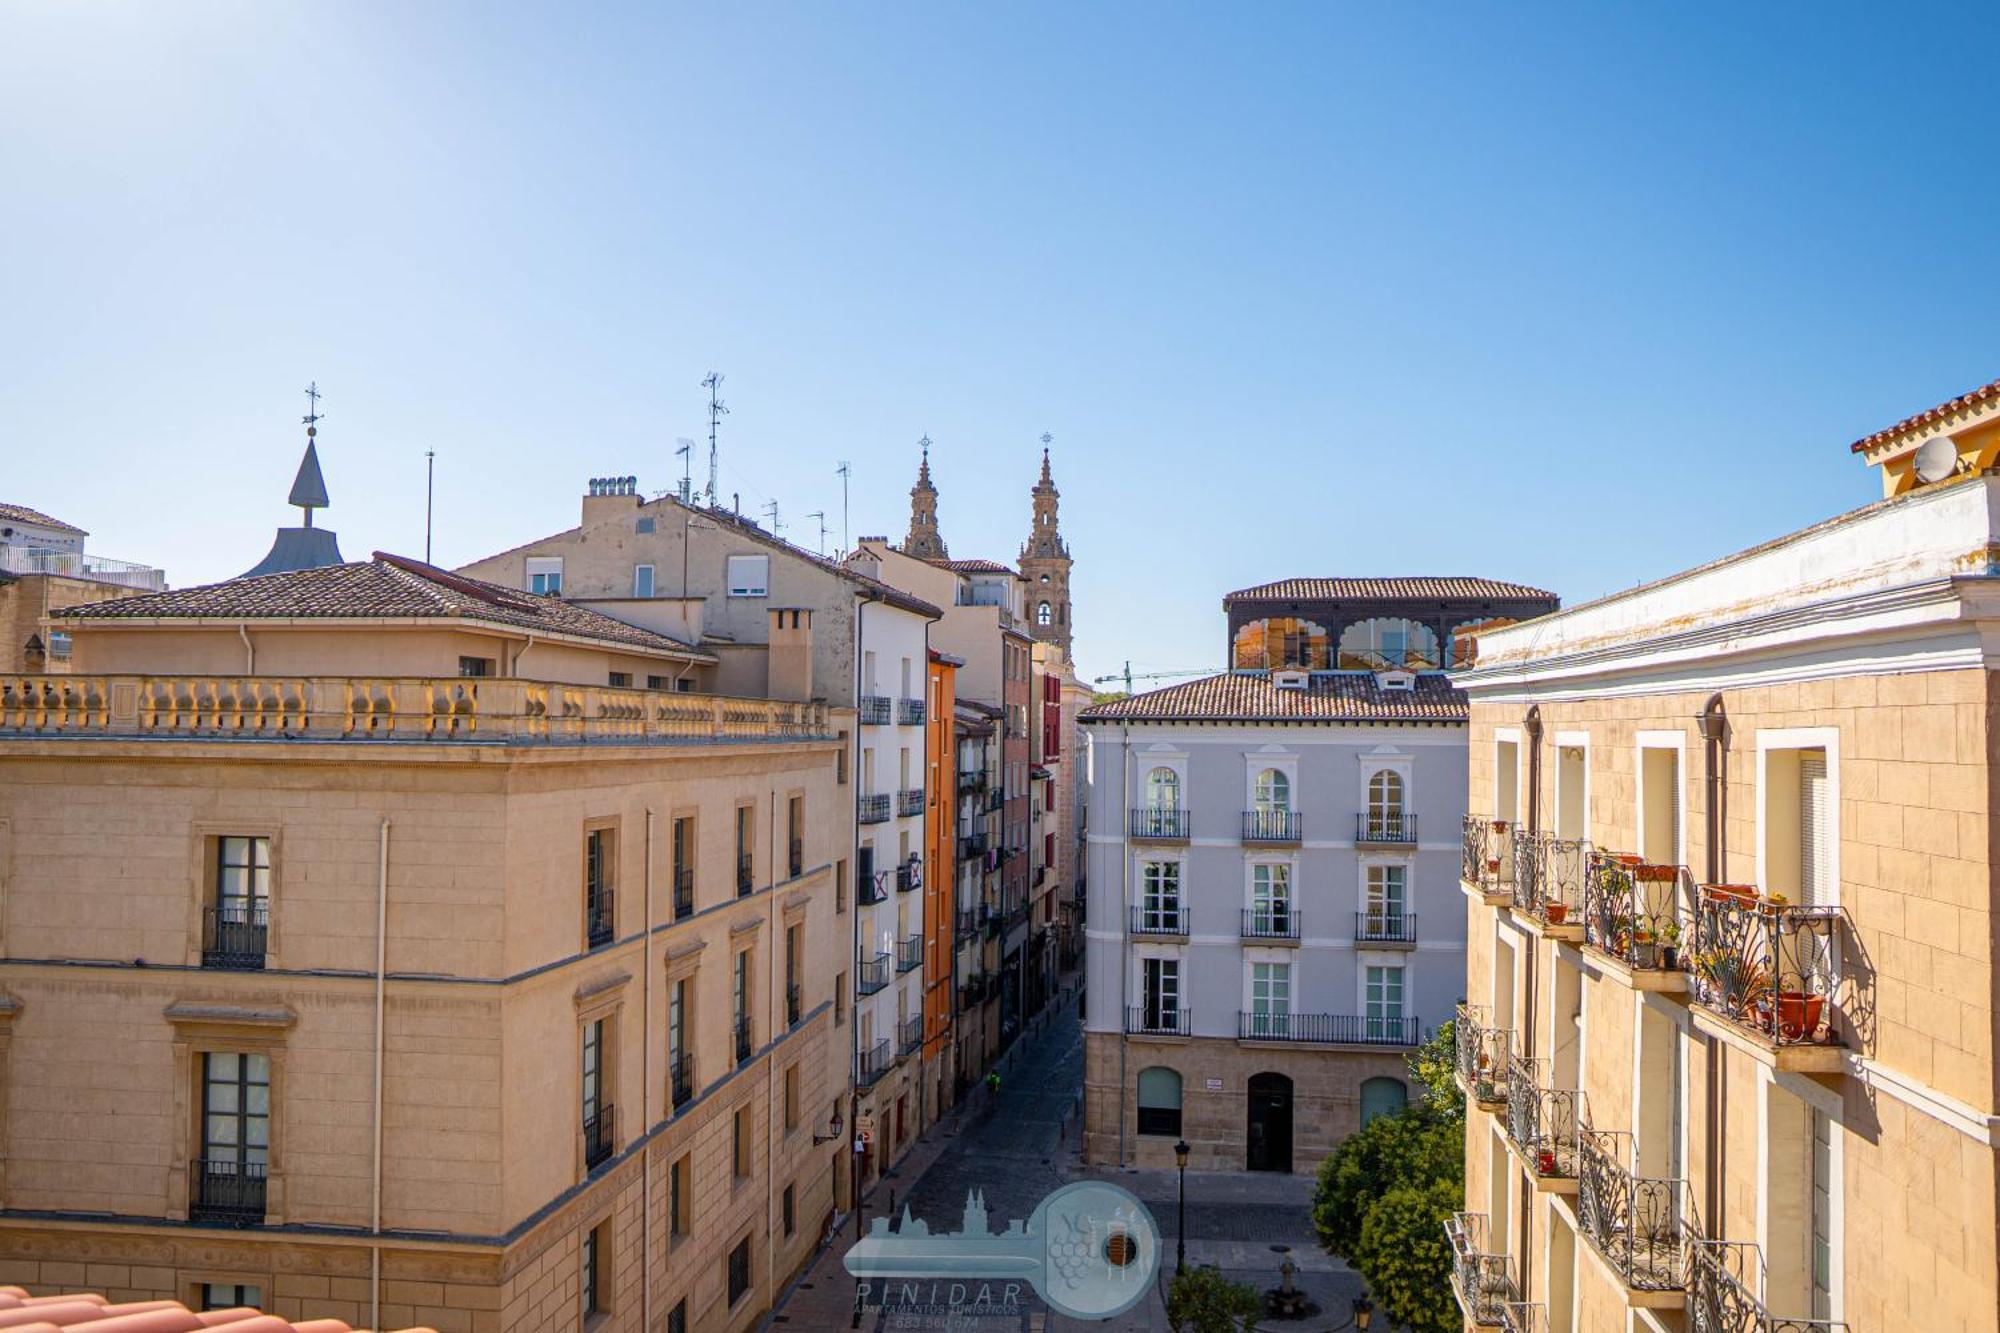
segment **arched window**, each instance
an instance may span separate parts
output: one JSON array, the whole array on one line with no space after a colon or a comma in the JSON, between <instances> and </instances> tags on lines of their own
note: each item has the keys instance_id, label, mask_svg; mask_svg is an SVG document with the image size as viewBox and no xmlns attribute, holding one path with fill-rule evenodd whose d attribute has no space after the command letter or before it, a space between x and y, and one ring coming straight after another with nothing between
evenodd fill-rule
<instances>
[{"instance_id":1,"label":"arched window","mask_svg":"<svg viewBox=\"0 0 2000 1333\"><path fill-rule=\"evenodd\" d=\"M1477 664L1477 635L1502 628L1519 622L1513 618L1501 616L1484 618L1463 622L1450 628L1447 658L1448 667L1454 670L1465 669Z\"/></svg>"},{"instance_id":2,"label":"arched window","mask_svg":"<svg viewBox=\"0 0 2000 1333\"><path fill-rule=\"evenodd\" d=\"M1164 766L1154 768L1148 775L1146 783L1146 803L1148 809L1159 811L1179 810L1181 804L1180 777L1173 769Z\"/></svg>"},{"instance_id":3,"label":"arched window","mask_svg":"<svg viewBox=\"0 0 2000 1333\"><path fill-rule=\"evenodd\" d=\"M1284 813L1290 810L1289 791L1289 779L1283 771L1275 769L1265 769L1258 774L1254 786L1254 808L1260 813Z\"/></svg>"},{"instance_id":4,"label":"arched window","mask_svg":"<svg viewBox=\"0 0 2000 1333\"><path fill-rule=\"evenodd\" d=\"M1036 615L1037 624L1041 626L1049 626L1052 622L1052 611L1051 604L1045 600L1038 604Z\"/></svg>"},{"instance_id":5,"label":"arched window","mask_svg":"<svg viewBox=\"0 0 2000 1333\"><path fill-rule=\"evenodd\" d=\"M1236 634L1233 646L1234 668L1244 670L1261 670L1288 667L1323 670L1329 667L1330 635L1321 625L1288 616L1246 623Z\"/></svg>"},{"instance_id":6,"label":"arched window","mask_svg":"<svg viewBox=\"0 0 2000 1333\"><path fill-rule=\"evenodd\" d=\"M1404 839L1404 779L1398 771L1385 769L1372 774L1367 787L1367 821L1369 834L1374 838L1400 840Z\"/></svg>"},{"instance_id":7,"label":"arched window","mask_svg":"<svg viewBox=\"0 0 2000 1333\"><path fill-rule=\"evenodd\" d=\"M1171 1068L1155 1066L1142 1069L1138 1077L1138 1134L1179 1137L1181 1131L1182 1083L1181 1075Z\"/></svg>"},{"instance_id":8,"label":"arched window","mask_svg":"<svg viewBox=\"0 0 2000 1333\"><path fill-rule=\"evenodd\" d=\"M1419 622L1395 617L1379 617L1353 623L1342 632L1339 645L1338 666L1342 670L1437 669L1440 665L1436 634L1431 628Z\"/></svg>"},{"instance_id":9,"label":"arched window","mask_svg":"<svg viewBox=\"0 0 2000 1333\"><path fill-rule=\"evenodd\" d=\"M1392 1077L1377 1077L1364 1080L1360 1089L1360 1125L1365 1128L1372 1120L1384 1115L1392 1115L1401 1111L1407 1105L1407 1090L1404 1083Z\"/></svg>"}]
</instances>

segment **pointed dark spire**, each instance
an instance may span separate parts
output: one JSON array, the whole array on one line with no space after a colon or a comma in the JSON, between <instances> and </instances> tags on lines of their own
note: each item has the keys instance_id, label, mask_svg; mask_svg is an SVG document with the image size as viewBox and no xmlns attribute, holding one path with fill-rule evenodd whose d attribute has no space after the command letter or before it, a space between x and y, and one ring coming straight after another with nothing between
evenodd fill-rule
<instances>
[{"instance_id":1,"label":"pointed dark spire","mask_svg":"<svg viewBox=\"0 0 2000 1333\"><path fill-rule=\"evenodd\" d=\"M316 453L315 441L309 437L302 460L289 493L288 503L306 510L306 526L311 524L311 508L327 508L330 502ZM309 428L309 436L315 433L314 428Z\"/></svg>"},{"instance_id":2,"label":"pointed dark spire","mask_svg":"<svg viewBox=\"0 0 2000 1333\"><path fill-rule=\"evenodd\" d=\"M329 507L329 497L316 452L316 423L323 416L316 411L319 394L315 383L308 388L309 412L305 417L307 444L288 496L289 503L302 509L304 516L302 527L279 529L270 550L262 560L242 577L312 568L343 563L335 533L312 526L313 509Z\"/></svg>"}]
</instances>

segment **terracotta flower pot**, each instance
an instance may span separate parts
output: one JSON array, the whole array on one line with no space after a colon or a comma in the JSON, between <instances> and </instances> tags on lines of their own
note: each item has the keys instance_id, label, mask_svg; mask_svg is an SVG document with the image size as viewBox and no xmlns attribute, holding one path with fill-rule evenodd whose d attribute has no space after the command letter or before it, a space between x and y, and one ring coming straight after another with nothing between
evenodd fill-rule
<instances>
[{"instance_id":1,"label":"terracotta flower pot","mask_svg":"<svg viewBox=\"0 0 2000 1333\"><path fill-rule=\"evenodd\" d=\"M1725 905L1744 906L1754 905L1758 897L1758 892L1754 886L1729 884L1712 884L1704 886L1703 893L1708 900Z\"/></svg>"},{"instance_id":2,"label":"terracotta flower pot","mask_svg":"<svg viewBox=\"0 0 2000 1333\"><path fill-rule=\"evenodd\" d=\"M1785 1041L1810 1040L1819 1030L1824 1008L1825 996L1797 991L1782 991L1777 996L1776 1036ZM1759 1004L1759 1013L1766 1026L1770 1026L1770 1006L1768 1000Z\"/></svg>"},{"instance_id":3,"label":"terracotta flower pot","mask_svg":"<svg viewBox=\"0 0 2000 1333\"><path fill-rule=\"evenodd\" d=\"M1500 868L1501 862L1498 858L1490 858L1486 863L1486 868L1489 874L1497 874Z\"/></svg>"},{"instance_id":4,"label":"terracotta flower pot","mask_svg":"<svg viewBox=\"0 0 2000 1333\"><path fill-rule=\"evenodd\" d=\"M1671 882L1677 877L1677 867L1669 865L1651 864L1642 864L1634 867L1636 879L1642 882Z\"/></svg>"},{"instance_id":5,"label":"terracotta flower pot","mask_svg":"<svg viewBox=\"0 0 2000 1333\"><path fill-rule=\"evenodd\" d=\"M1549 902L1544 905L1544 912L1547 923L1551 925L1561 925L1565 923L1567 915L1567 904L1559 902Z\"/></svg>"},{"instance_id":6,"label":"terracotta flower pot","mask_svg":"<svg viewBox=\"0 0 2000 1333\"><path fill-rule=\"evenodd\" d=\"M1545 1176L1556 1174L1556 1158L1552 1150L1542 1149L1537 1152L1537 1167L1538 1173Z\"/></svg>"}]
</instances>

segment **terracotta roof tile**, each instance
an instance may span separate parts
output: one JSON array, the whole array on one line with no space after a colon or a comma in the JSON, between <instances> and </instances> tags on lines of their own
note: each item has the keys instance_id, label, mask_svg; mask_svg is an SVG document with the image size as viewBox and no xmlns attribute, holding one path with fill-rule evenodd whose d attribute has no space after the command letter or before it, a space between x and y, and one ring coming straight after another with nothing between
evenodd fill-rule
<instances>
[{"instance_id":1,"label":"terracotta roof tile","mask_svg":"<svg viewBox=\"0 0 2000 1333\"><path fill-rule=\"evenodd\" d=\"M314 1318L294 1323L247 1307L196 1314L178 1301L166 1300L113 1303L96 1293L76 1293L34 1297L21 1287L0 1287L0 1313L18 1318L30 1312L35 1316L25 1329L60 1328L69 1333L93 1333L97 1329L116 1330L120 1333L195 1333L211 1327L246 1328L262 1333L365 1333L338 1319ZM407 1328L397 1333L435 1333L428 1328Z\"/></svg>"},{"instance_id":2,"label":"terracotta roof tile","mask_svg":"<svg viewBox=\"0 0 2000 1333\"><path fill-rule=\"evenodd\" d=\"M1911 416L1895 424L1854 442L1850 447L1851 452L1859 453L1897 436L1945 418L1958 411L1979 406L2000 397L2000 378L1929 409Z\"/></svg>"},{"instance_id":3,"label":"terracotta roof tile","mask_svg":"<svg viewBox=\"0 0 2000 1333\"><path fill-rule=\"evenodd\" d=\"M1534 598L1556 600L1556 594L1530 586L1482 578L1454 576L1430 577L1372 577L1299 578L1285 579L1226 593L1224 603L1240 599L1320 600L1345 598L1384 599Z\"/></svg>"},{"instance_id":4,"label":"terracotta roof tile","mask_svg":"<svg viewBox=\"0 0 2000 1333\"><path fill-rule=\"evenodd\" d=\"M688 645L553 597L539 596L455 574L407 558L376 552L371 560L243 578L208 585L106 601L61 611L58 618L79 622L142 619L294 619L363 620L423 618L456 619L569 636L647 651L706 656Z\"/></svg>"},{"instance_id":5,"label":"terracotta roof tile","mask_svg":"<svg viewBox=\"0 0 2000 1333\"><path fill-rule=\"evenodd\" d=\"M1139 720L1344 721L1465 721L1468 717L1468 697L1445 677L1434 673L1419 673L1410 691L1383 689L1372 673L1315 673L1304 690L1278 689L1266 673L1225 673L1091 706L1080 713L1081 721Z\"/></svg>"},{"instance_id":6,"label":"terracotta roof tile","mask_svg":"<svg viewBox=\"0 0 2000 1333\"><path fill-rule=\"evenodd\" d=\"M84 530L50 516L27 506L0 502L0 522L16 522L27 523L77 535L88 535Z\"/></svg>"},{"instance_id":7,"label":"terracotta roof tile","mask_svg":"<svg viewBox=\"0 0 2000 1333\"><path fill-rule=\"evenodd\" d=\"M1005 574L1019 576L1012 567L986 559L973 558L971 559L934 559L927 562L958 573L977 574Z\"/></svg>"}]
</instances>

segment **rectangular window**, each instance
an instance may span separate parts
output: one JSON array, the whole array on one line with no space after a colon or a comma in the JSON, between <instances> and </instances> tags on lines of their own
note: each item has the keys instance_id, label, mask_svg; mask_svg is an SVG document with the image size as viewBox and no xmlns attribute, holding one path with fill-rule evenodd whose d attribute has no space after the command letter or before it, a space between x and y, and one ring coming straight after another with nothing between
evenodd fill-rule
<instances>
[{"instance_id":1,"label":"rectangular window","mask_svg":"<svg viewBox=\"0 0 2000 1333\"><path fill-rule=\"evenodd\" d=\"M835 867L835 908L837 913L844 913L847 905L847 888L848 862L844 858L837 861Z\"/></svg>"},{"instance_id":2,"label":"rectangular window","mask_svg":"<svg viewBox=\"0 0 2000 1333\"><path fill-rule=\"evenodd\" d=\"M1260 863L1252 866L1252 906L1253 928L1258 935L1289 936L1291 932L1290 863Z\"/></svg>"},{"instance_id":3,"label":"rectangular window","mask_svg":"<svg viewBox=\"0 0 2000 1333\"><path fill-rule=\"evenodd\" d=\"M1251 965L1251 994L1252 1032L1256 1035L1284 1036L1289 1028L1291 968L1289 964L1256 963Z\"/></svg>"},{"instance_id":4,"label":"rectangular window","mask_svg":"<svg viewBox=\"0 0 2000 1333\"><path fill-rule=\"evenodd\" d=\"M667 1325L667 1333L688 1333L688 1324L687 1303L685 1297L675 1304L668 1314Z\"/></svg>"},{"instance_id":5,"label":"rectangular window","mask_svg":"<svg viewBox=\"0 0 2000 1333\"><path fill-rule=\"evenodd\" d=\"M533 594L546 595L560 595L563 584L563 561L561 557L527 557L525 563L527 590Z\"/></svg>"},{"instance_id":6,"label":"rectangular window","mask_svg":"<svg viewBox=\"0 0 2000 1333\"><path fill-rule=\"evenodd\" d=\"M654 597L655 567L650 564L639 564L634 566L633 581L633 598L648 599Z\"/></svg>"},{"instance_id":7,"label":"rectangular window","mask_svg":"<svg viewBox=\"0 0 2000 1333\"><path fill-rule=\"evenodd\" d=\"M788 1132L797 1128L799 1111L799 1097L800 1079L798 1066L794 1064L785 1071L783 1090L784 1124Z\"/></svg>"},{"instance_id":8,"label":"rectangular window","mask_svg":"<svg viewBox=\"0 0 2000 1333\"><path fill-rule=\"evenodd\" d=\"M669 1169L669 1226L671 1239L677 1242L686 1239L691 1232L691 1157L684 1155L673 1162Z\"/></svg>"},{"instance_id":9,"label":"rectangular window","mask_svg":"<svg viewBox=\"0 0 2000 1333\"><path fill-rule=\"evenodd\" d=\"M1178 1072L1165 1066L1153 1066L1140 1070L1137 1080L1137 1132L1142 1135L1178 1137L1182 1129L1182 1080Z\"/></svg>"},{"instance_id":10,"label":"rectangular window","mask_svg":"<svg viewBox=\"0 0 2000 1333\"><path fill-rule=\"evenodd\" d=\"M629 672L613 671L609 673L608 683L611 687L620 688L630 688L633 683L633 674Z\"/></svg>"},{"instance_id":11,"label":"rectangular window","mask_svg":"<svg viewBox=\"0 0 2000 1333\"><path fill-rule=\"evenodd\" d=\"M586 1166L594 1167L610 1156L609 1109L604 1102L604 1020L600 1019L586 1024L583 1030L580 1074L582 1131L584 1136Z\"/></svg>"},{"instance_id":12,"label":"rectangular window","mask_svg":"<svg viewBox=\"0 0 2000 1333\"><path fill-rule=\"evenodd\" d=\"M614 914L615 830L598 828L586 831L585 898L587 947L596 948L612 943Z\"/></svg>"},{"instance_id":13,"label":"rectangular window","mask_svg":"<svg viewBox=\"0 0 2000 1333\"><path fill-rule=\"evenodd\" d=\"M787 1238L794 1236L796 1228L795 1205L795 1186L788 1183L783 1191L781 1209L783 1235Z\"/></svg>"},{"instance_id":14,"label":"rectangular window","mask_svg":"<svg viewBox=\"0 0 2000 1333\"><path fill-rule=\"evenodd\" d=\"M1368 1037L1372 1040L1385 1039L1395 1034L1403 1017L1404 969L1399 966L1368 966L1366 970L1365 1014Z\"/></svg>"},{"instance_id":15,"label":"rectangular window","mask_svg":"<svg viewBox=\"0 0 2000 1333\"><path fill-rule=\"evenodd\" d=\"M745 949L735 953L733 985L735 1058L739 1064L750 1059L752 1046L751 1027L750 950Z\"/></svg>"},{"instance_id":16,"label":"rectangular window","mask_svg":"<svg viewBox=\"0 0 2000 1333\"><path fill-rule=\"evenodd\" d=\"M790 877L796 878L803 874L804 866L805 809L803 796L789 797L787 809L788 833L788 869Z\"/></svg>"},{"instance_id":17,"label":"rectangular window","mask_svg":"<svg viewBox=\"0 0 2000 1333\"><path fill-rule=\"evenodd\" d=\"M751 1173L751 1108L746 1104L735 1111L732 1120L732 1164L733 1174L738 1181L748 1178Z\"/></svg>"},{"instance_id":18,"label":"rectangular window","mask_svg":"<svg viewBox=\"0 0 2000 1333\"><path fill-rule=\"evenodd\" d=\"M259 1286L247 1284L202 1284L200 1288L200 1307L203 1312L225 1310L247 1307L255 1308L262 1306L262 1291Z\"/></svg>"},{"instance_id":19,"label":"rectangular window","mask_svg":"<svg viewBox=\"0 0 2000 1333\"><path fill-rule=\"evenodd\" d=\"M1643 796L1641 853L1650 863L1676 865L1681 861L1679 753L1675 748L1644 748L1641 753Z\"/></svg>"},{"instance_id":20,"label":"rectangular window","mask_svg":"<svg viewBox=\"0 0 2000 1333\"><path fill-rule=\"evenodd\" d=\"M727 1258L727 1287L728 1303L732 1308L749 1292L751 1284L750 1239L747 1235L730 1252Z\"/></svg>"},{"instance_id":21,"label":"rectangular window","mask_svg":"<svg viewBox=\"0 0 2000 1333\"><path fill-rule=\"evenodd\" d=\"M1180 864L1176 862L1147 862L1142 867L1142 921L1148 930L1178 930L1182 928L1180 897Z\"/></svg>"},{"instance_id":22,"label":"rectangular window","mask_svg":"<svg viewBox=\"0 0 2000 1333\"><path fill-rule=\"evenodd\" d=\"M843 971L836 975L834 1002L834 1021L837 1026L844 1026L847 1012L847 973Z\"/></svg>"},{"instance_id":23,"label":"rectangular window","mask_svg":"<svg viewBox=\"0 0 2000 1333\"><path fill-rule=\"evenodd\" d=\"M1833 1228L1832 1185L1832 1121L1824 1112L1814 1108L1810 1112L1811 1193L1810 1284L1811 1312L1814 1319L1832 1319L1831 1239Z\"/></svg>"},{"instance_id":24,"label":"rectangular window","mask_svg":"<svg viewBox=\"0 0 2000 1333\"><path fill-rule=\"evenodd\" d=\"M768 597L769 556L764 555L732 555L727 558L727 587L729 597Z\"/></svg>"},{"instance_id":25,"label":"rectangular window","mask_svg":"<svg viewBox=\"0 0 2000 1333\"><path fill-rule=\"evenodd\" d=\"M754 881L754 811L752 806L744 805L736 808L735 839L738 896L746 896L752 892Z\"/></svg>"},{"instance_id":26,"label":"rectangular window","mask_svg":"<svg viewBox=\"0 0 2000 1333\"><path fill-rule=\"evenodd\" d=\"M1400 939L1407 902L1407 867L1399 864L1371 865L1366 867L1364 938L1379 939Z\"/></svg>"},{"instance_id":27,"label":"rectangular window","mask_svg":"<svg viewBox=\"0 0 2000 1333\"><path fill-rule=\"evenodd\" d=\"M1180 967L1178 959L1160 958L1144 958L1142 962L1144 1019L1148 1028L1172 1028L1178 1026L1180 1006L1179 997Z\"/></svg>"},{"instance_id":28,"label":"rectangular window","mask_svg":"<svg viewBox=\"0 0 2000 1333\"><path fill-rule=\"evenodd\" d=\"M267 837L227 836L216 839L217 851L213 906L208 910L203 945L203 964L209 968L263 968L267 949L271 846Z\"/></svg>"},{"instance_id":29,"label":"rectangular window","mask_svg":"<svg viewBox=\"0 0 2000 1333\"><path fill-rule=\"evenodd\" d=\"M695 853L695 823L692 817L682 816L674 819L672 832L673 914L675 921L692 915L695 909L694 875Z\"/></svg>"},{"instance_id":30,"label":"rectangular window","mask_svg":"<svg viewBox=\"0 0 2000 1333\"><path fill-rule=\"evenodd\" d=\"M848 749L849 733L842 731L837 734L839 747L836 753L836 773L838 785L846 785L849 780L849 756Z\"/></svg>"},{"instance_id":31,"label":"rectangular window","mask_svg":"<svg viewBox=\"0 0 2000 1333\"><path fill-rule=\"evenodd\" d=\"M482 657L461 655L458 660L458 673L460 677L471 678L483 678L495 676L496 659Z\"/></svg>"},{"instance_id":32,"label":"rectangular window","mask_svg":"<svg viewBox=\"0 0 2000 1333\"><path fill-rule=\"evenodd\" d=\"M582 1318L587 1321L606 1311L603 1287L603 1256L607 1222L585 1232L582 1240L579 1281Z\"/></svg>"},{"instance_id":33,"label":"rectangular window","mask_svg":"<svg viewBox=\"0 0 2000 1333\"><path fill-rule=\"evenodd\" d=\"M267 1055L211 1051L203 1056L202 1121L202 1154L196 1174L192 1212L200 1219L261 1221L264 1214L269 1150L270 1094L270 1063Z\"/></svg>"},{"instance_id":34,"label":"rectangular window","mask_svg":"<svg viewBox=\"0 0 2000 1333\"><path fill-rule=\"evenodd\" d=\"M668 678L661 675L654 675L648 674L646 688L650 690L664 690L668 688Z\"/></svg>"}]
</instances>

